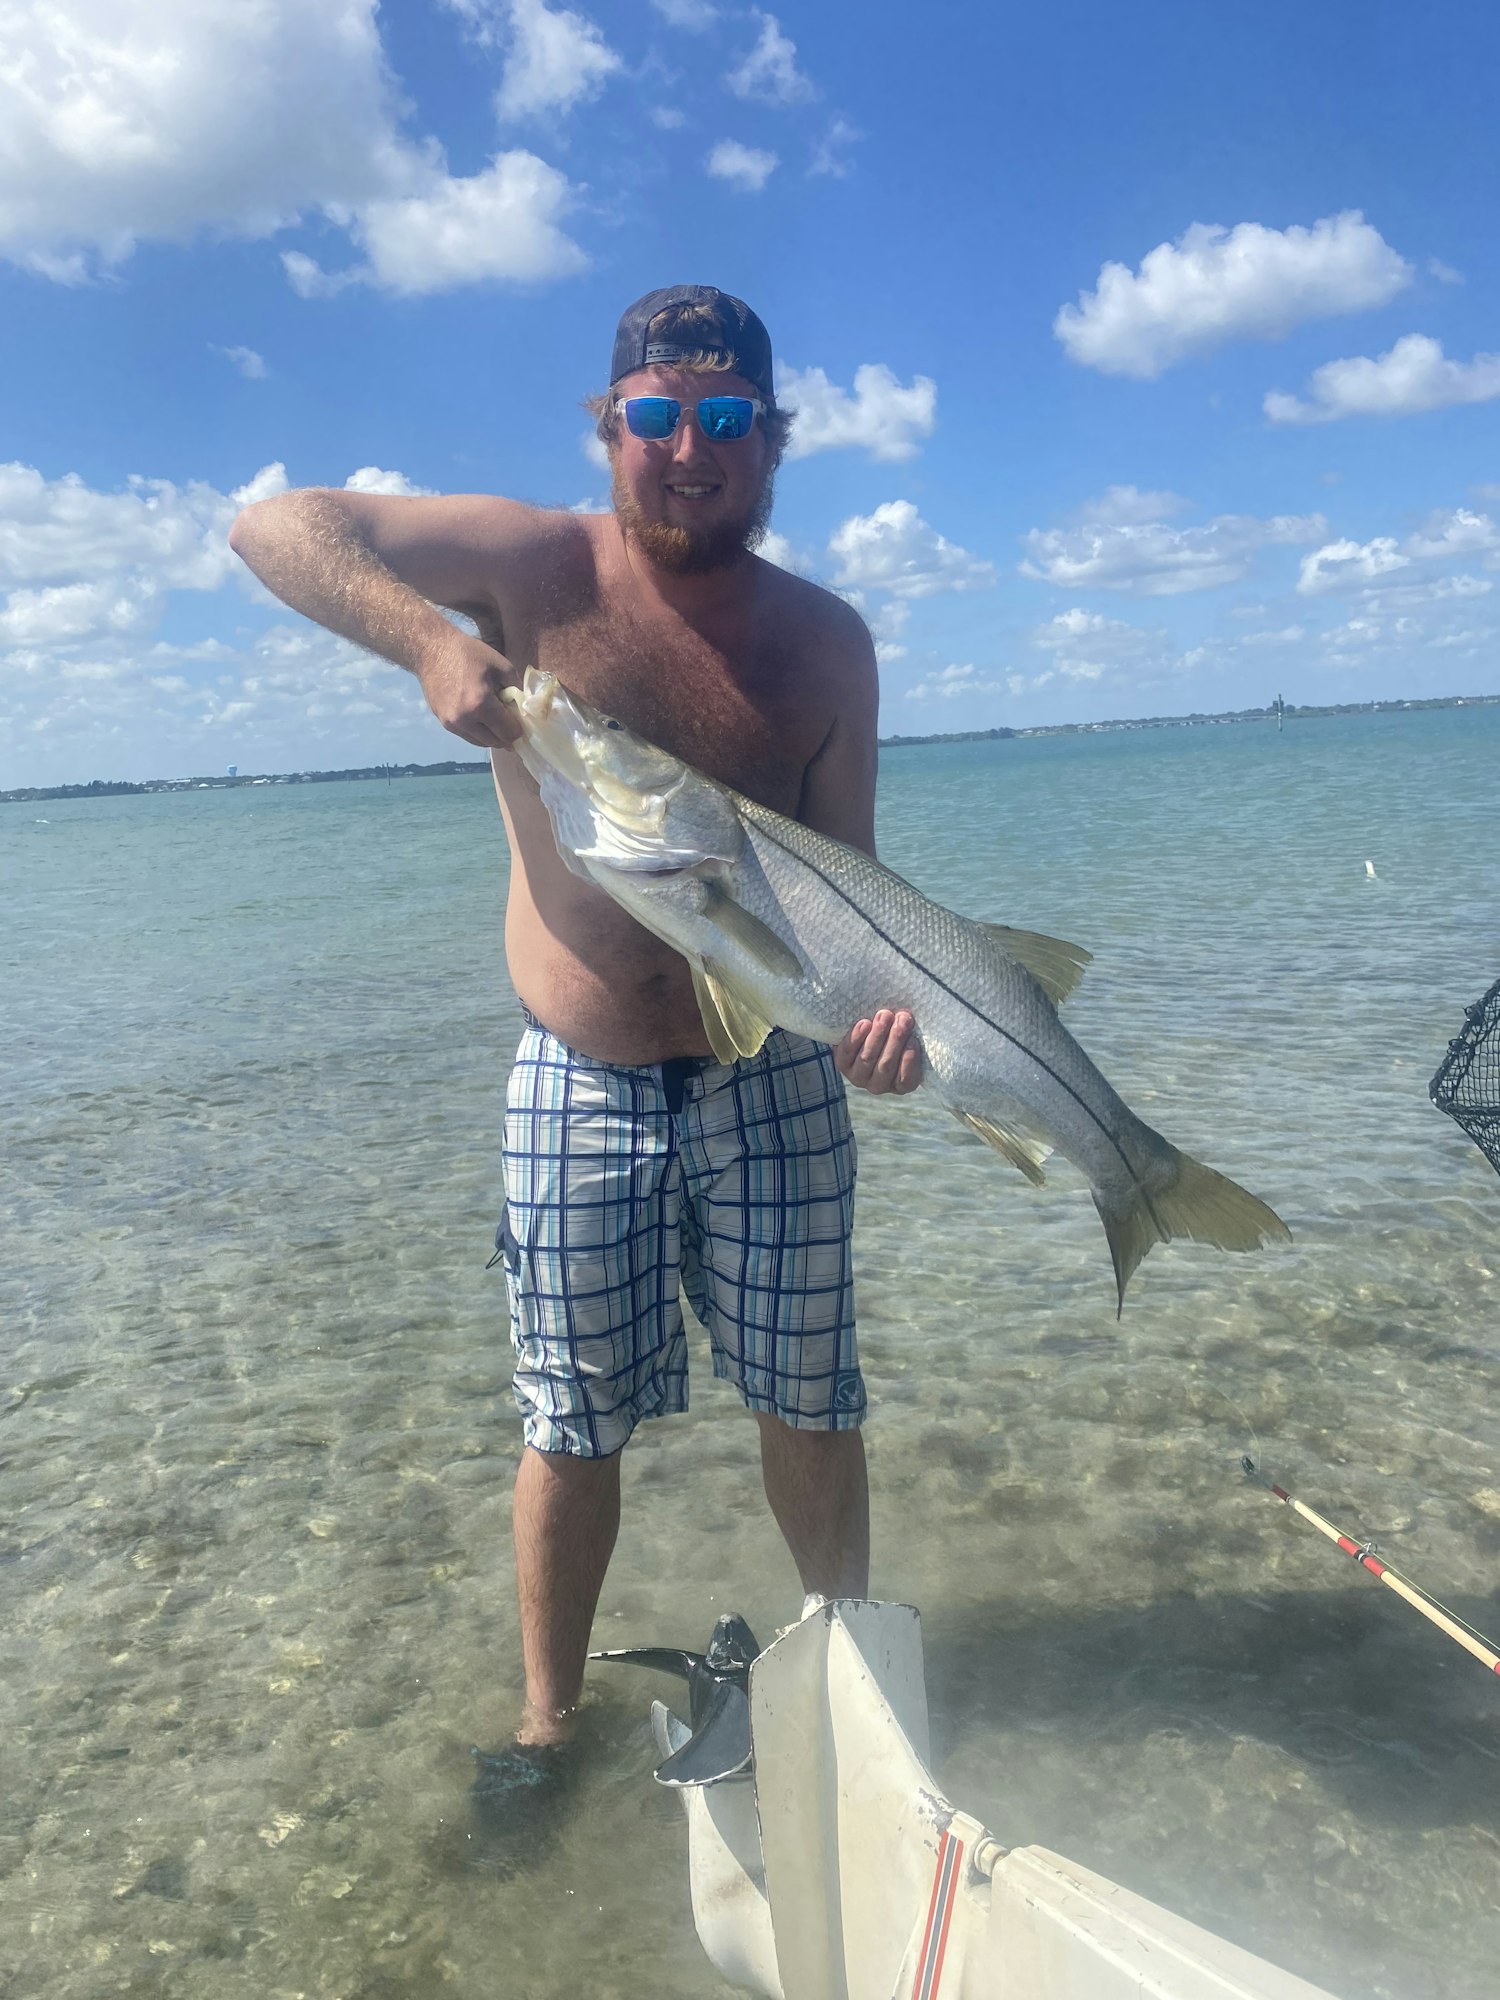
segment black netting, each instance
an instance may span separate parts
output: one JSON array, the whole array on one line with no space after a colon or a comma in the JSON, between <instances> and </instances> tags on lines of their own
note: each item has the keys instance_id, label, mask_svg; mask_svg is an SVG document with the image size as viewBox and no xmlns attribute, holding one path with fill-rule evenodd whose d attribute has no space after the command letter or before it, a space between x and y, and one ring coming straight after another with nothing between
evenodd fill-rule
<instances>
[{"instance_id":1,"label":"black netting","mask_svg":"<svg viewBox=\"0 0 1500 2000\"><path fill-rule=\"evenodd\" d=\"M1431 1100L1458 1123L1500 1173L1500 980L1496 981L1483 998L1467 1009L1463 1029L1449 1045L1448 1052L1430 1084Z\"/></svg>"}]
</instances>

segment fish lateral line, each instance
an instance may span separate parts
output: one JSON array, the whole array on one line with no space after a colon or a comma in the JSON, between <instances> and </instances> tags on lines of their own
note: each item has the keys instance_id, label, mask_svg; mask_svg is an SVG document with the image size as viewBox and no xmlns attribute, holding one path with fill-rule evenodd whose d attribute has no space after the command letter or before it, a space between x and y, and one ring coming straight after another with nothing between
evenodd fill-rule
<instances>
[{"instance_id":1,"label":"fish lateral line","mask_svg":"<svg viewBox=\"0 0 1500 2000\"><path fill-rule=\"evenodd\" d=\"M1151 1206L1150 1193L1118 1141L1084 1097L1040 1055L1036 1053L918 959L893 937L845 890L807 857L799 854L760 821L756 822L757 832L819 880L864 921L900 957L1038 1067L1078 1105L1116 1152L1158 1227L1159 1222Z\"/></svg>"}]
</instances>

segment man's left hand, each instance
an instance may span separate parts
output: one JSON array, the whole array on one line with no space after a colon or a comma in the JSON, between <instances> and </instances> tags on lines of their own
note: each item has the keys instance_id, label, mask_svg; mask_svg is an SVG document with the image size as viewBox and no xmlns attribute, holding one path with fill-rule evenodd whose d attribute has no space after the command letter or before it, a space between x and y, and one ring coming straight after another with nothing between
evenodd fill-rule
<instances>
[{"instance_id":1,"label":"man's left hand","mask_svg":"<svg viewBox=\"0 0 1500 2000\"><path fill-rule=\"evenodd\" d=\"M880 1010L870 1019L858 1021L834 1051L835 1064L842 1077L873 1094L905 1094L918 1087L924 1074L921 1049L915 1038L913 1016L907 1011Z\"/></svg>"}]
</instances>

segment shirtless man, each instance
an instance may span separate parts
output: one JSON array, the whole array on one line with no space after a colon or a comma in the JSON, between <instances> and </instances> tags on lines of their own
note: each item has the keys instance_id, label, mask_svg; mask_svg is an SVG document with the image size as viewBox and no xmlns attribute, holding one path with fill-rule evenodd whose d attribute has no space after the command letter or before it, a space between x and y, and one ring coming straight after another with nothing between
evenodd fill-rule
<instances>
[{"instance_id":1,"label":"shirtless man","mask_svg":"<svg viewBox=\"0 0 1500 2000\"><path fill-rule=\"evenodd\" d=\"M849 1259L854 1157L840 1075L875 1093L908 1091L921 1080L910 1014L871 1010L833 1053L777 1031L759 1056L725 1067L712 1060L685 961L563 866L534 784L509 750L518 726L500 691L531 663L693 765L784 814L872 853L878 684L866 626L840 598L754 556L790 420L775 407L769 335L744 303L708 287L675 286L640 299L619 322L609 392L595 407L612 468L614 512L583 517L483 495L400 499L313 488L250 505L233 524L231 546L280 598L321 624L411 670L444 727L490 752L513 857L505 940L510 974L530 1021L512 1074L506 1128L506 1259L525 1439L513 1510L526 1696L517 1743L545 1747L569 1735L595 1608L618 1528L620 1451L637 1421L687 1404L678 1275L712 1336L715 1372L734 1380L758 1420L766 1494L808 1591L861 1596L868 1586L868 1506ZM468 614L480 636L460 631L435 605Z\"/></svg>"}]
</instances>

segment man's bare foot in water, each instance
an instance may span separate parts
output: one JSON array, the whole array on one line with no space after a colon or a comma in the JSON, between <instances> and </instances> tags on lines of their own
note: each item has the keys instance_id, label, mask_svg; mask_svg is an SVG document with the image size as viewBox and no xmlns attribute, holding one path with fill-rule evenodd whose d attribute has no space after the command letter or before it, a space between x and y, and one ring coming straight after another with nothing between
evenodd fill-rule
<instances>
[{"instance_id":1,"label":"man's bare foot in water","mask_svg":"<svg viewBox=\"0 0 1500 2000\"><path fill-rule=\"evenodd\" d=\"M577 1703L558 1709L542 1708L528 1700L524 1705L515 1734L515 1744L527 1747L554 1747L570 1741L575 1729L578 1712Z\"/></svg>"}]
</instances>

